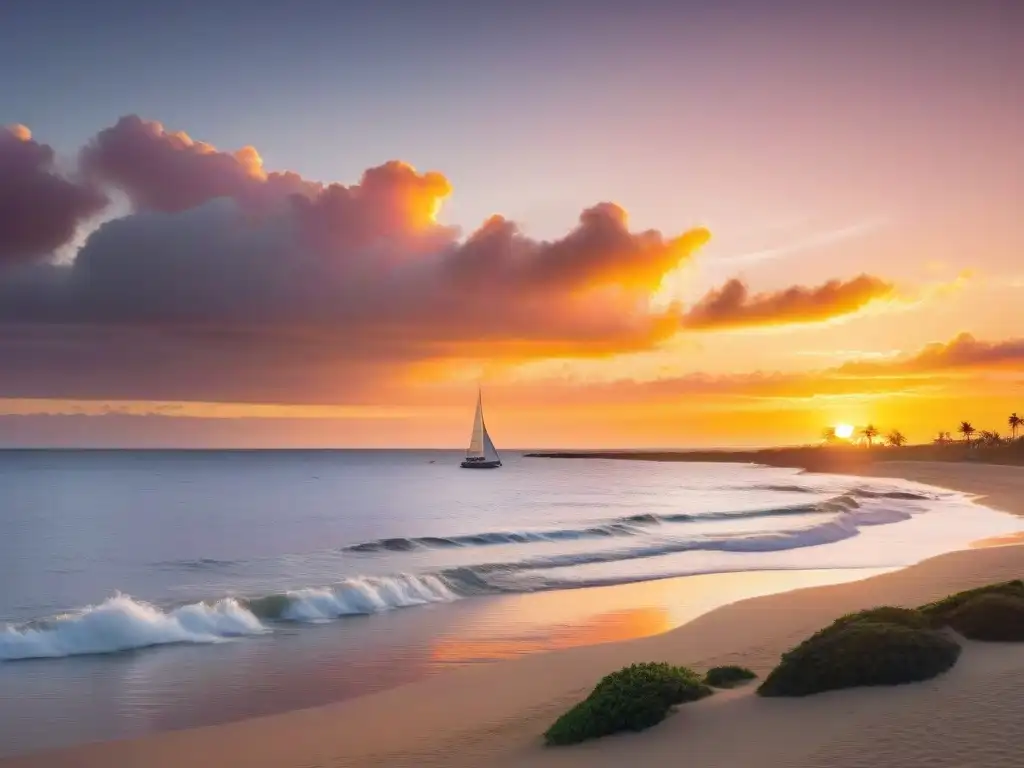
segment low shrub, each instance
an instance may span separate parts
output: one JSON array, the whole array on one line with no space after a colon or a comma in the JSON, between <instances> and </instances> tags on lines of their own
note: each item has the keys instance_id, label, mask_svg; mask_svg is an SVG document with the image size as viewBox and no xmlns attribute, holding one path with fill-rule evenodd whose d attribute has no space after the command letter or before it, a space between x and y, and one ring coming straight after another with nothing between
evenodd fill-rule
<instances>
[{"instance_id":1,"label":"low shrub","mask_svg":"<svg viewBox=\"0 0 1024 768\"><path fill-rule=\"evenodd\" d=\"M917 610L890 606L879 606L842 616L834 621L829 625L819 630L805 640L803 644L817 641L834 633L853 623L864 622L894 624L910 628L923 629L930 628L930 620Z\"/></svg>"},{"instance_id":2,"label":"low shrub","mask_svg":"<svg viewBox=\"0 0 1024 768\"><path fill-rule=\"evenodd\" d=\"M639 663L610 674L598 683L588 697L561 716L543 735L548 745L563 745L572 744L622 731L640 731L659 723L665 718L673 705L697 700L713 693L692 670L663 663Z\"/></svg>"},{"instance_id":3,"label":"low shrub","mask_svg":"<svg viewBox=\"0 0 1024 768\"><path fill-rule=\"evenodd\" d=\"M862 619L835 624L805 641L784 655L780 663L766 678L757 691L762 696L803 696L831 690L862 686L893 685L926 680L945 672L955 664L961 650L957 643L936 631L893 623Z\"/></svg>"},{"instance_id":4,"label":"low shrub","mask_svg":"<svg viewBox=\"0 0 1024 768\"><path fill-rule=\"evenodd\" d=\"M976 597L989 594L1008 595L1024 598L1024 581L1017 580L992 584L973 589L963 591L922 606L918 610L927 617L934 626L943 626L947 624L949 618L959 607Z\"/></svg>"},{"instance_id":5,"label":"low shrub","mask_svg":"<svg viewBox=\"0 0 1024 768\"><path fill-rule=\"evenodd\" d=\"M919 610L890 606L880 606L845 615L836 620L821 633L835 630L855 622L864 622L893 624L914 629L926 629L930 627L930 622Z\"/></svg>"},{"instance_id":6,"label":"low shrub","mask_svg":"<svg viewBox=\"0 0 1024 768\"><path fill-rule=\"evenodd\" d=\"M758 677L755 673L747 668L740 666L719 666L709 669L704 678L704 684L711 687L720 688L730 688Z\"/></svg>"},{"instance_id":7,"label":"low shrub","mask_svg":"<svg viewBox=\"0 0 1024 768\"><path fill-rule=\"evenodd\" d=\"M980 641L1007 642L1017 642L1024 641L1024 598L1012 594L991 592L976 595L962 603L946 617L948 625L967 638Z\"/></svg>"}]
</instances>

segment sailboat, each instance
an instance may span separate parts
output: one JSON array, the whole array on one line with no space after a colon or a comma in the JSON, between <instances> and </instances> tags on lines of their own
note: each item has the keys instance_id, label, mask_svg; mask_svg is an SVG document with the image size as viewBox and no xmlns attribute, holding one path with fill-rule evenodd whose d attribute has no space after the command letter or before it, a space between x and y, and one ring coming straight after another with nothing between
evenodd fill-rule
<instances>
[{"instance_id":1,"label":"sailboat","mask_svg":"<svg viewBox=\"0 0 1024 768\"><path fill-rule=\"evenodd\" d=\"M481 394L478 389L478 397L470 444L467 450L465 459L461 464L461 468L473 468L488 469L501 467L502 463L495 447L488 433L484 420Z\"/></svg>"}]
</instances>

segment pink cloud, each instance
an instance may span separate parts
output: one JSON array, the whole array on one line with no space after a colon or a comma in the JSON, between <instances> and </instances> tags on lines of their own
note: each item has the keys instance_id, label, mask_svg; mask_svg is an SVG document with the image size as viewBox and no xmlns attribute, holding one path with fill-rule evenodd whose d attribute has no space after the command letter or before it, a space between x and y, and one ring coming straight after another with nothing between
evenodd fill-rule
<instances>
[{"instance_id":1,"label":"pink cloud","mask_svg":"<svg viewBox=\"0 0 1024 768\"><path fill-rule=\"evenodd\" d=\"M546 242L528 238L506 219L495 216L466 238L434 219L452 187L442 174L394 161L367 170L355 185L319 184L290 173L267 173L255 148L226 152L131 115L99 133L80 154L87 177L126 193L136 212L104 224L90 236L69 267L36 267L0 276L0 323L104 329L78 339L86 350L103 340L105 358L140 360L131 376L151 389L154 379L141 374L148 358L191 360L186 348L207 359L202 397L216 398L218 390L245 399L231 373L243 372L256 391L250 362L276 366L283 345L299 351L298 361L326 354L350 366L386 366L459 355L522 359L550 354L591 355L651 347L678 330L678 312L652 310L648 297L666 272L687 259L710 237L700 227L676 236L630 229L627 213L614 203L600 203L581 212L578 224L563 237ZM61 383L59 360L47 371L48 391ZM30 390L39 377L23 370L16 390ZM170 376L177 397L188 397L186 380ZM47 367L29 355L20 358L29 369ZM80 380L87 352L75 358ZM36 347L54 353L60 346L47 342ZM302 375L289 376L297 393ZM113 389L134 389L124 380Z\"/></svg>"},{"instance_id":2,"label":"pink cloud","mask_svg":"<svg viewBox=\"0 0 1024 768\"><path fill-rule=\"evenodd\" d=\"M890 297L894 292L894 285L880 278L864 274L848 281L832 280L816 287L794 286L775 292L751 294L746 284L737 279L730 280L720 288L710 291L689 310L684 318L684 324L689 328L710 329L793 324L797 323L818 322L854 313L873 301Z\"/></svg>"}]
</instances>

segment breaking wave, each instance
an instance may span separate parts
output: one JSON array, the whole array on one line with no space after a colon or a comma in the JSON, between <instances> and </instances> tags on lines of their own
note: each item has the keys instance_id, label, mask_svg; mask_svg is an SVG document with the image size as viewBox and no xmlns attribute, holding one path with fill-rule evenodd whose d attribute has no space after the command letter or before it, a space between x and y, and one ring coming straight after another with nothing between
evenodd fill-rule
<instances>
[{"instance_id":1,"label":"breaking wave","mask_svg":"<svg viewBox=\"0 0 1024 768\"><path fill-rule=\"evenodd\" d=\"M837 542L857 535L861 526L884 525L909 520L913 514L906 510L879 507L874 509L854 508L842 511L829 520L797 528L747 534L729 534L684 538L667 537L658 539L655 543L639 547L539 557L512 562L485 564L456 570L461 574L470 571L486 578L487 574L549 569L650 558L670 554L693 551L746 552L764 552L781 551Z\"/></svg>"},{"instance_id":2,"label":"breaking wave","mask_svg":"<svg viewBox=\"0 0 1024 768\"><path fill-rule=\"evenodd\" d=\"M861 498L885 498L897 500L926 500L934 497L924 493L900 490L872 490L864 488L856 488L849 491L844 495L850 495ZM823 492L815 487L787 484L761 484L757 485L740 485L734 486L736 490L748 490L789 493L817 494Z\"/></svg>"},{"instance_id":3,"label":"breaking wave","mask_svg":"<svg viewBox=\"0 0 1024 768\"><path fill-rule=\"evenodd\" d=\"M0 661L113 653L161 645L218 643L245 636L262 634L272 630L263 622L278 621L316 623L351 615L365 615L429 603L454 601L460 597L441 576L403 574L390 577L355 577L328 587L302 589L251 599L230 597L211 602L201 602L165 609L123 594L116 595L99 604L48 619L0 628Z\"/></svg>"},{"instance_id":4,"label":"breaking wave","mask_svg":"<svg viewBox=\"0 0 1024 768\"><path fill-rule=\"evenodd\" d=\"M256 596L230 596L182 605L159 606L119 593L98 604L42 620L0 626L0 661L113 653L170 644L212 644L270 632L281 623L318 623L421 605L450 602L478 595L560 589L592 585L575 579L580 573L562 570L580 566L631 561L693 551L765 553L835 543L858 535L861 528L905 521L927 508L912 502L932 497L908 491L855 489L826 500L771 508L698 514L637 514L585 525L544 530L494 531L445 537L434 536L380 539L343 547L345 553L400 553L414 550L485 547L490 545L606 539L609 544L545 554L526 548L518 559L446 567L437 563L424 572L350 576L328 586L309 587ZM695 522L753 518L779 518L766 530L710 532L687 525ZM200 559L173 563L157 563L158 567L180 567L186 570L218 569L243 564L228 560ZM653 576L623 575L611 581L601 572L591 583L619 583ZM656 577L678 576L694 572L685 565L670 565ZM797 486L774 486L774 490L795 490Z\"/></svg>"},{"instance_id":5,"label":"breaking wave","mask_svg":"<svg viewBox=\"0 0 1024 768\"><path fill-rule=\"evenodd\" d=\"M254 615L267 620L305 622L320 622L347 616L372 614L394 609L440 602L449 602L461 598L441 576L432 574L420 575L400 574L387 577L353 577L329 587L299 589L246 601L247 607Z\"/></svg>"},{"instance_id":6,"label":"breaking wave","mask_svg":"<svg viewBox=\"0 0 1024 768\"><path fill-rule=\"evenodd\" d=\"M97 605L48 619L19 626L7 626L0 633L0 660L58 657L88 654L109 653L175 643L216 643L235 637L258 634L266 631L261 622L236 599L226 598L210 604L198 603L179 607L166 612L155 606L118 594Z\"/></svg>"},{"instance_id":7,"label":"breaking wave","mask_svg":"<svg viewBox=\"0 0 1024 768\"><path fill-rule=\"evenodd\" d=\"M857 488L851 491L852 495L862 498L874 499L881 498L899 500L923 500L932 498L934 497L924 494L915 492L894 490L888 491L874 491L869 489Z\"/></svg>"},{"instance_id":8,"label":"breaking wave","mask_svg":"<svg viewBox=\"0 0 1024 768\"><path fill-rule=\"evenodd\" d=\"M734 519L749 519L806 515L855 508L860 504L847 493L826 501L770 508L699 514L639 514L617 518L602 524L583 527L545 530L497 531L451 536L396 537L386 538L345 546L341 551L350 553L402 552L418 550L567 541L643 535L649 533L651 526Z\"/></svg>"}]
</instances>

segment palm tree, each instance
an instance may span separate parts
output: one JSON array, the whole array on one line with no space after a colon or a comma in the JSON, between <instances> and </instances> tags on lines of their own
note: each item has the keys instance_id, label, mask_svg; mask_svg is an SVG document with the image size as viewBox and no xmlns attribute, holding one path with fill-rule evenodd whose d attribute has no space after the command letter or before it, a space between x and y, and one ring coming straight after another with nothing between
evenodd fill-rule
<instances>
[{"instance_id":1,"label":"palm tree","mask_svg":"<svg viewBox=\"0 0 1024 768\"><path fill-rule=\"evenodd\" d=\"M1018 429L1024 424L1024 420L1014 412L1008 417L1008 424L1011 430L1012 439L1016 439Z\"/></svg>"},{"instance_id":2,"label":"palm tree","mask_svg":"<svg viewBox=\"0 0 1024 768\"><path fill-rule=\"evenodd\" d=\"M971 443L972 437L976 431L972 424L966 421L962 421L957 431L964 436L964 438L968 445Z\"/></svg>"},{"instance_id":3,"label":"palm tree","mask_svg":"<svg viewBox=\"0 0 1024 768\"><path fill-rule=\"evenodd\" d=\"M861 429L861 433L867 441L869 447L871 447L873 443L873 439L879 435L879 431L873 424L869 424Z\"/></svg>"},{"instance_id":4,"label":"palm tree","mask_svg":"<svg viewBox=\"0 0 1024 768\"><path fill-rule=\"evenodd\" d=\"M940 431L937 436L933 441L934 444L939 445L946 445L952 442L951 437L949 432Z\"/></svg>"},{"instance_id":5,"label":"palm tree","mask_svg":"<svg viewBox=\"0 0 1024 768\"><path fill-rule=\"evenodd\" d=\"M830 444L834 443L837 438L835 427L826 427L822 432L822 437L826 444Z\"/></svg>"},{"instance_id":6,"label":"palm tree","mask_svg":"<svg viewBox=\"0 0 1024 768\"><path fill-rule=\"evenodd\" d=\"M984 430L979 434L979 438L978 442L984 445L991 447L1000 445L1002 442L1002 438L1000 434L995 431Z\"/></svg>"},{"instance_id":7,"label":"palm tree","mask_svg":"<svg viewBox=\"0 0 1024 768\"><path fill-rule=\"evenodd\" d=\"M896 447L898 448L904 446L907 442L907 438L898 430L894 430L886 436L886 441L889 446Z\"/></svg>"}]
</instances>

